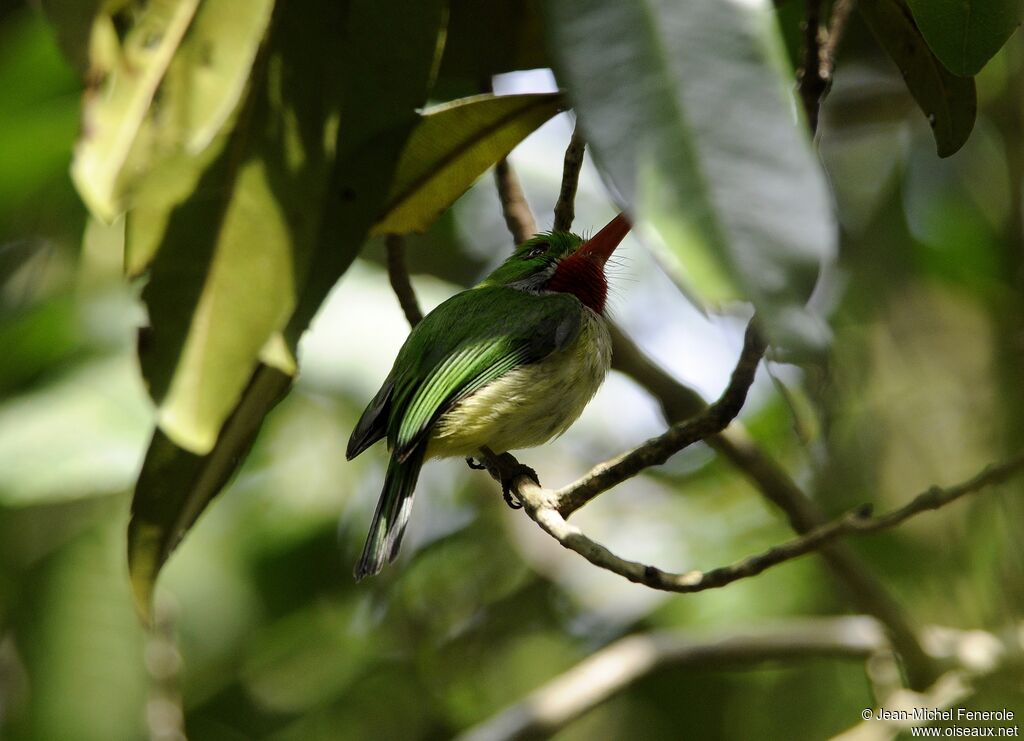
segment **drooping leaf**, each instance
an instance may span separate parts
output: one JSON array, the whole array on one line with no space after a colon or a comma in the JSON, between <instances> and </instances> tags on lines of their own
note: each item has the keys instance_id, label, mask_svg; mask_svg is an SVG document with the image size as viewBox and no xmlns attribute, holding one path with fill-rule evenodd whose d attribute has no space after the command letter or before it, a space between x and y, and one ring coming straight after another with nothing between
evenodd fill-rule
<instances>
[{"instance_id":1,"label":"drooping leaf","mask_svg":"<svg viewBox=\"0 0 1024 741\"><path fill-rule=\"evenodd\" d=\"M142 297L149 311L151 331L139 359L157 407L161 430L180 447L203 456L214 447L220 427L235 406L254 369L262 349L285 322L295 304L297 267L309 258L319 222L308 206L323 200L330 167L330 147L325 134L337 99L336 82L340 73L332 41L343 21L341 12L321 17L322 32L311 38L298 17L282 12L265 59L254 79L249 109L213 165L203 174L190 198L170 214ZM280 367L290 373L293 363L285 362ZM129 230L129 241L139 232Z\"/></svg>"},{"instance_id":2,"label":"drooping leaf","mask_svg":"<svg viewBox=\"0 0 1024 741\"><path fill-rule=\"evenodd\" d=\"M640 0L636 2L553 0L546 5L556 69L575 104L598 166L652 241L684 271L698 260L714 277L720 299L731 284L756 305L775 341L796 346L819 345L826 335L822 323L804 308L823 261L831 258L836 248L836 230L826 182L802 124L797 119L769 2Z\"/></svg>"},{"instance_id":3,"label":"drooping leaf","mask_svg":"<svg viewBox=\"0 0 1024 741\"><path fill-rule=\"evenodd\" d=\"M875 37L900 69L909 90L931 125L940 157L950 156L961 148L973 129L977 111L975 83L972 78L958 77L947 70L929 48L906 5L900 0L866 0L857 6Z\"/></svg>"},{"instance_id":4,"label":"drooping leaf","mask_svg":"<svg viewBox=\"0 0 1024 741\"><path fill-rule=\"evenodd\" d=\"M555 93L502 96L483 95L442 104L426 110L411 136L399 163L383 216L373 229L373 234L422 232L429 228L439 214L461 196L483 172L511 151L519 142L562 109L561 97Z\"/></svg>"},{"instance_id":5,"label":"drooping leaf","mask_svg":"<svg viewBox=\"0 0 1024 741\"><path fill-rule=\"evenodd\" d=\"M204 455L197 455L177 445L165 434L157 429L149 446L136 488L128 531L128 561L133 592L139 613L148 620L156 577L169 556L212 498L223 488L240 465L253 443L266 415L290 389L293 377L276 369L260 364L240 400L224 425L212 450Z\"/></svg>"},{"instance_id":6,"label":"drooping leaf","mask_svg":"<svg viewBox=\"0 0 1024 741\"><path fill-rule=\"evenodd\" d=\"M119 51L117 63L109 72L100 89L90 94L83 108L83 136L77 148L71 175L82 198L97 217L109 221L121 211L120 196L125 167L155 95L177 49L194 16L200 0L154 0L145 6L134 26L129 30Z\"/></svg>"},{"instance_id":7,"label":"drooping leaf","mask_svg":"<svg viewBox=\"0 0 1024 741\"><path fill-rule=\"evenodd\" d=\"M234 207L208 195L221 193L218 179L231 172L227 162L217 162L199 184L196 195L172 216L169 233L175 230L175 250L159 249L150 284L160 276L164 286L160 302L178 336L204 350L189 355L188 347L178 358L166 349L161 362L152 365L168 388L180 371L185 373L176 407L189 413L188 399L219 404L201 385L231 376L247 367L247 384L232 401L223 424L214 427L212 447L198 452L174 439L166 426L156 432L135 490L129 536L131 575L137 603L146 612L158 572L180 539L241 463L266 414L290 387L294 346L328 291L355 257L386 197L397 162L428 92L443 36L445 1L406 0L383 7L369 0L356 0L343 7L326 0L312 35L305 14L282 12L274 27L267 88L272 91L260 105L279 114L264 128L258 108L252 115L255 147L229 181L246 216L258 222L237 231L251 240L223 246L228 222L220 211ZM319 163L325 140L327 155L338 152L329 185L317 194L296 181L309 174L310 161ZM282 271L289 290L283 292L252 284L254 269L259 280L272 280L267 266L254 268L245 264L264 261ZM264 337L264 345L249 344L246 353L223 351L231 331ZM287 324L289 344L278 330L263 334L272 312ZM258 187L239 190L244 168L254 168L250 182ZM336 142L326 137L335 116L341 119ZM327 19L336 11L344 31L337 31ZM218 235L204 237L202 225L213 225ZM325 107L310 112L314 92ZM195 248L187 239L207 239L206 247ZM270 145L283 136L289 145L279 150ZM275 260L287 252L291 260L284 268ZM226 152L242 146L237 132ZM238 271L218 273L217 261ZM313 181L326 184L328 176L318 171ZM154 323L151 341L159 343L159 327ZM282 242L279 230L285 228L292 241ZM211 333L217 326L221 342L212 342ZM238 297L244 302L241 312L232 301ZM215 419L207 409L205 425ZM265 302L256 308L253 296Z\"/></svg>"},{"instance_id":8,"label":"drooping leaf","mask_svg":"<svg viewBox=\"0 0 1024 741\"><path fill-rule=\"evenodd\" d=\"M1024 13L1024 3L1020 0L907 0L917 25L931 49L947 69L957 75L968 76L976 74L1001 47L1021 23Z\"/></svg>"}]
</instances>

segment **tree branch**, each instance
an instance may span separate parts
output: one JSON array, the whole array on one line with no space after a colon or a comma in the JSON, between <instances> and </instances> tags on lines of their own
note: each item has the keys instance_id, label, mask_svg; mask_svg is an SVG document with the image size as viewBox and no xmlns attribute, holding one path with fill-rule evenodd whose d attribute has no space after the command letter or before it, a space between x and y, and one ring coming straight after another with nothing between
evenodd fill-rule
<instances>
[{"instance_id":1,"label":"tree branch","mask_svg":"<svg viewBox=\"0 0 1024 741\"><path fill-rule=\"evenodd\" d=\"M921 647L916 632L898 603L845 543L836 542L824 545L820 551L828 566L850 593L855 604L881 621L888 628L892 641L904 663L910 683L915 687L927 686L936 675L936 669ZM784 512L795 531L804 533L826 521L824 515L783 469L761 449L739 424L734 423L706 441L732 463L774 504ZM698 393L682 384L649 359L619 328L612 323L613 353L613 368L630 376L658 400L668 423L678 423L702 412L707 405ZM499 461L483 456L494 471L499 463L505 463L507 475L515 471L516 459ZM538 488L530 477L521 477L517 484L520 495ZM568 177L578 177L578 171L570 170ZM499 193L504 203L505 197L499 186Z\"/></svg>"},{"instance_id":2,"label":"tree branch","mask_svg":"<svg viewBox=\"0 0 1024 741\"><path fill-rule=\"evenodd\" d=\"M387 254L387 266L390 283L410 326L414 327L422 320L423 316L413 289L405 260L405 237L389 233L385 238L385 242Z\"/></svg>"},{"instance_id":3,"label":"tree branch","mask_svg":"<svg viewBox=\"0 0 1024 741\"><path fill-rule=\"evenodd\" d=\"M822 27L821 14L821 0L807 0L804 25L804 52L802 65L798 75L800 96L808 125L812 138L817 131L821 103L831 86L835 55L856 0L838 0L834 3L827 33Z\"/></svg>"},{"instance_id":4,"label":"tree branch","mask_svg":"<svg viewBox=\"0 0 1024 741\"><path fill-rule=\"evenodd\" d=\"M526 475L517 475L515 458L507 454L486 460L490 474L500 481L515 480L513 490L529 516L564 547L581 555L594 565L654 589L680 593L692 593L725 586L741 579L753 577L772 567L814 551L845 535L869 533L893 527L918 514L943 507L966 495L1004 481L1024 468L1024 452L1006 463L991 466L968 481L946 488L933 487L915 498L905 506L880 517L871 517L868 508L861 508L812 530L801 537L730 565L706 571L693 570L680 573L667 572L656 567L621 558L567 522L558 507L560 493L542 488Z\"/></svg>"},{"instance_id":5,"label":"tree branch","mask_svg":"<svg viewBox=\"0 0 1024 741\"><path fill-rule=\"evenodd\" d=\"M508 229L511 234L516 245L521 244L533 236L537 231L536 223L518 179L506 157L495 164L494 175L504 218Z\"/></svg>"},{"instance_id":6,"label":"tree branch","mask_svg":"<svg viewBox=\"0 0 1024 741\"><path fill-rule=\"evenodd\" d=\"M828 35L821 49L819 76L824 78L830 86L835 64L835 56L839 45L843 37L848 20L856 3L856 0L836 0L831 12Z\"/></svg>"},{"instance_id":7,"label":"tree branch","mask_svg":"<svg viewBox=\"0 0 1024 741\"><path fill-rule=\"evenodd\" d=\"M508 741L552 735L586 712L648 675L667 666L689 666L707 668L755 665L766 661L830 657L862 659L887 647L886 637L876 621L866 616L799 620L773 626L730 630L699 638L689 631L658 631L627 636L610 644L531 693L525 698L459 736L460 741Z\"/></svg>"},{"instance_id":8,"label":"tree branch","mask_svg":"<svg viewBox=\"0 0 1024 741\"><path fill-rule=\"evenodd\" d=\"M568 231L572 226L575 216L575 201L581 169L584 161L585 143L580 126L577 122L565 154L563 164L563 174L559 196L554 209L554 231Z\"/></svg>"},{"instance_id":9,"label":"tree branch","mask_svg":"<svg viewBox=\"0 0 1024 741\"><path fill-rule=\"evenodd\" d=\"M730 628L705 636L682 630L658 631L629 635L606 646L489 719L460 734L459 741L509 741L553 735L590 710L649 675L670 666L709 669L748 667L768 661L788 661L822 657L865 659L883 654L891 649L883 624L867 615L794 620L755 628ZM955 668L943 675L924 695L901 690L883 698L886 709L902 708L947 707L970 694L970 675L990 675L1004 666L1017 648L987 632L958 630L940 626L929 626L924 630L932 659L951 663Z\"/></svg>"},{"instance_id":10,"label":"tree branch","mask_svg":"<svg viewBox=\"0 0 1024 741\"><path fill-rule=\"evenodd\" d=\"M554 493L554 506L565 518L602 492L635 475L645 468L665 463L672 455L689 446L721 431L737 416L744 403L766 346L752 319L745 334L743 349L727 387L719 399L701 413L685 422L675 424L660 436L653 438L631 451L597 466L578 481Z\"/></svg>"},{"instance_id":11,"label":"tree branch","mask_svg":"<svg viewBox=\"0 0 1024 741\"><path fill-rule=\"evenodd\" d=\"M822 75L821 52L821 8L822 0L806 0L803 46L803 63L798 74L799 84L799 92L812 138L817 130L820 101L827 89L828 79Z\"/></svg>"}]
</instances>

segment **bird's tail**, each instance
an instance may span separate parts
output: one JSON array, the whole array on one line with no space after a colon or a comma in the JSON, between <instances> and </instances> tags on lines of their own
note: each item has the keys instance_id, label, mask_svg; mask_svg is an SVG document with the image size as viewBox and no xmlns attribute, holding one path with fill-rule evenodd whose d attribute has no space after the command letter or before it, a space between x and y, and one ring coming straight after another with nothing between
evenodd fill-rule
<instances>
[{"instance_id":1,"label":"bird's tail","mask_svg":"<svg viewBox=\"0 0 1024 741\"><path fill-rule=\"evenodd\" d=\"M380 572L386 562L392 561L398 553L412 507L414 490L423 461L426 446L422 444L415 448L403 462L398 462L397 456L392 456L388 466L383 489L373 516L368 536L361 556L354 570L354 575L357 581Z\"/></svg>"}]
</instances>

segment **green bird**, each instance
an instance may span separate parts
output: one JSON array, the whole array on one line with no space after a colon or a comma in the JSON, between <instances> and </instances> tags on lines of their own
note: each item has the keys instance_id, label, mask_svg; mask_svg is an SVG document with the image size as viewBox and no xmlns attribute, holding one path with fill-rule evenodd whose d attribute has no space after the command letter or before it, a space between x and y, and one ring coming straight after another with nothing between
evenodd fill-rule
<instances>
[{"instance_id":1,"label":"green bird","mask_svg":"<svg viewBox=\"0 0 1024 741\"><path fill-rule=\"evenodd\" d=\"M376 574L398 553L411 511L415 486L422 464L429 458L475 456L483 445L499 452L542 445L565 431L578 417L601 385L611 364L611 342L604 313L607 291L605 263L631 227L621 213L589 240L568 232L540 233L519 246L511 256L479 284L448 299L432 311L412 330L399 352L389 375L358 421L347 446L349 460L385 437L391 458L363 552L353 572L357 580Z\"/></svg>"}]
</instances>

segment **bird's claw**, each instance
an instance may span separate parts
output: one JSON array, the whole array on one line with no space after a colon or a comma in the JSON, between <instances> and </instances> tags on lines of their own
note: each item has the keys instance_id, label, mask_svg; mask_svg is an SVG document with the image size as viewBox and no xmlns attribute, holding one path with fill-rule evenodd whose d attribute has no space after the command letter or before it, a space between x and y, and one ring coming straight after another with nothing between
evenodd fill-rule
<instances>
[{"instance_id":1,"label":"bird's claw","mask_svg":"<svg viewBox=\"0 0 1024 741\"><path fill-rule=\"evenodd\" d=\"M471 456L467 456L465 459L466 463L471 469L476 470L484 470L487 468L486 464L482 462L478 462Z\"/></svg>"},{"instance_id":2,"label":"bird's claw","mask_svg":"<svg viewBox=\"0 0 1024 741\"><path fill-rule=\"evenodd\" d=\"M535 470L528 466L518 463L515 467L508 471L506 476L502 478L501 483L503 497L507 505L512 509L519 509L523 507L523 503L517 499L513 491L513 484L518 477L523 476L527 476L540 486L539 478Z\"/></svg>"}]
</instances>

